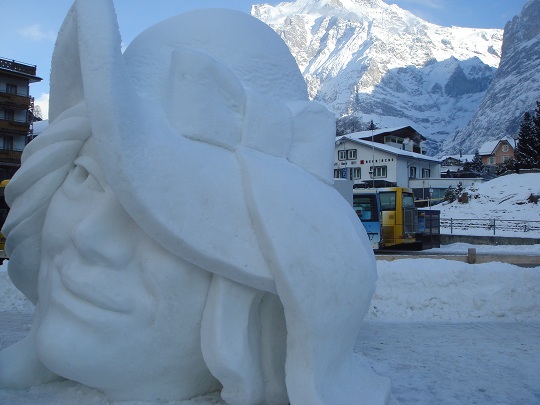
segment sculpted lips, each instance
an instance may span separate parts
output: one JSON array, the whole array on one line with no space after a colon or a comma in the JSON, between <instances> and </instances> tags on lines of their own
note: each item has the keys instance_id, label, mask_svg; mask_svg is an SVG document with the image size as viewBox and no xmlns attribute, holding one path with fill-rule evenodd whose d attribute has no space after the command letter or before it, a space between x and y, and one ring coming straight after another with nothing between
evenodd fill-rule
<instances>
[{"instance_id":1,"label":"sculpted lips","mask_svg":"<svg viewBox=\"0 0 540 405\"><path fill-rule=\"evenodd\" d=\"M76 297L95 306L105 310L122 313L128 313L132 312L133 307L130 301L119 291L110 289L112 285L117 286L123 284L118 284L112 279L119 276L118 271L99 267L88 267L82 266L75 269L71 266L66 267L59 265L57 257L54 261L56 270L64 287Z\"/></svg>"}]
</instances>

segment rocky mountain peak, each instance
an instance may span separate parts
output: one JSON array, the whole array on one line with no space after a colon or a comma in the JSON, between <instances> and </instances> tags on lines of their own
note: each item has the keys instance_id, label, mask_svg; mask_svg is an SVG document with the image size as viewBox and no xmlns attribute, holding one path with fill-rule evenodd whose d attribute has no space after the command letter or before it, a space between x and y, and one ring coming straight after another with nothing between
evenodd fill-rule
<instances>
[{"instance_id":1,"label":"rocky mountain peak","mask_svg":"<svg viewBox=\"0 0 540 405\"><path fill-rule=\"evenodd\" d=\"M384 126L411 125L421 133L431 139L432 153L436 152L444 140L466 125L481 101L489 84L493 79L500 60L502 37L502 30L442 27L429 23L394 5L389 5L380 0L299 0L281 3L274 7L267 4L253 6L252 14L268 24L284 39L298 63L307 83L310 96L328 106L337 116L354 115L367 122L371 120Z\"/></svg>"},{"instance_id":2,"label":"rocky mountain peak","mask_svg":"<svg viewBox=\"0 0 540 405\"><path fill-rule=\"evenodd\" d=\"M461 130L454 136L447 139L442 147L450 153L456 153L460 150L473 151L480 148L483 143L505 137L513 138L517 134L521 120L525 111L533 111L540 96L540 0L530 0L524 7L520 15L516 16L505 26L501 60L499 68L482 101L474 115L466 127Z\"/></svg>"},{"instance_id":3,"label":"rocky mountain peak","mask_svg":"<svg viewBox=\"0 0 540 405\"><path fill-rule=\"evenodd\" d=\"M520 15L516 16L505 25L502 52L505 58L518 49L522 44L534 39L540 34L540 1L531 0L526 3Z\"/></svg>"}]
</instances>

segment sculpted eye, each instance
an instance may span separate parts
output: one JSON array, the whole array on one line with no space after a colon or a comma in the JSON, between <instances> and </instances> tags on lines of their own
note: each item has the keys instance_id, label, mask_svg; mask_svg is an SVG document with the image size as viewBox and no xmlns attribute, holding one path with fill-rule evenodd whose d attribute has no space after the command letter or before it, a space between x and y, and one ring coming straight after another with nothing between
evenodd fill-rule
<instances>
[{"instance_id":1,"label":"sculpted eye","mask_svg":"<svg viewBox=\"0 0 540 405\"><path fill-rule=\"evenodd\" d=\"M91 190L103 192L101 170L94 160L86 156L83 156L76 159L74 163L75 166L69 174L68 182L70 187L80 186L81 188Z\"/></svg>"}]
</instances>

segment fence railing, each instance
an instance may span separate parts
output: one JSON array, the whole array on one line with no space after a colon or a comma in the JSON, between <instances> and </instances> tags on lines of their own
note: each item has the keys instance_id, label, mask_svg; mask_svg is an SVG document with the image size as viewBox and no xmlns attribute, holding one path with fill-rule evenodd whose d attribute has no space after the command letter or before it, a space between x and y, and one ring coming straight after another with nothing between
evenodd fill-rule
<instances>
[{"instance_id":1,"label":"fence railing","mask_svg":"<svg viewBox=\"0 0 540 405\"><path fill-rule=\"evenodd\" d=\"M451 234L462 231L481 230L494 234L506 232L520 233L535 232L540 232L540 221L516 220L486 219L465 219L451 218L449 219L441 218L440 222L441 226L441 229L449 229Z\"/></svg>"}]
</instances>

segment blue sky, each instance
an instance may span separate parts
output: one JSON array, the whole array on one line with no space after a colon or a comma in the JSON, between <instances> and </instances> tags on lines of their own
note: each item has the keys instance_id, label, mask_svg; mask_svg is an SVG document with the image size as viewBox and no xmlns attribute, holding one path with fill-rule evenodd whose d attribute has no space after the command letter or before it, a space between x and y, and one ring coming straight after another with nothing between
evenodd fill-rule
<instances>
[{"instance_id":1,"label":"blue sky","mask_svg":"<svg viewBox=\"0 0 540 405\"><path fill-rule=\"evenodd\" d=\"M2 24L0 24L0 57L37 65L38 73L44 80L31 86L31 93L36 99L37 104L46 99L49 87L48 79L52 53L57 32L73 0L2 0ZM432 23L447 26L451 25L480 28L504 28L505 23L520 12L527 0L385 0L389 4L395 4ZM251 5L258 2L251 0L114 0L123 41L127 45L140 32L153 24L173 15L192 9L207 7L232 8L249 13ZM266 1L273 6L280 1Z\"/></svg>"}]
</instances>

